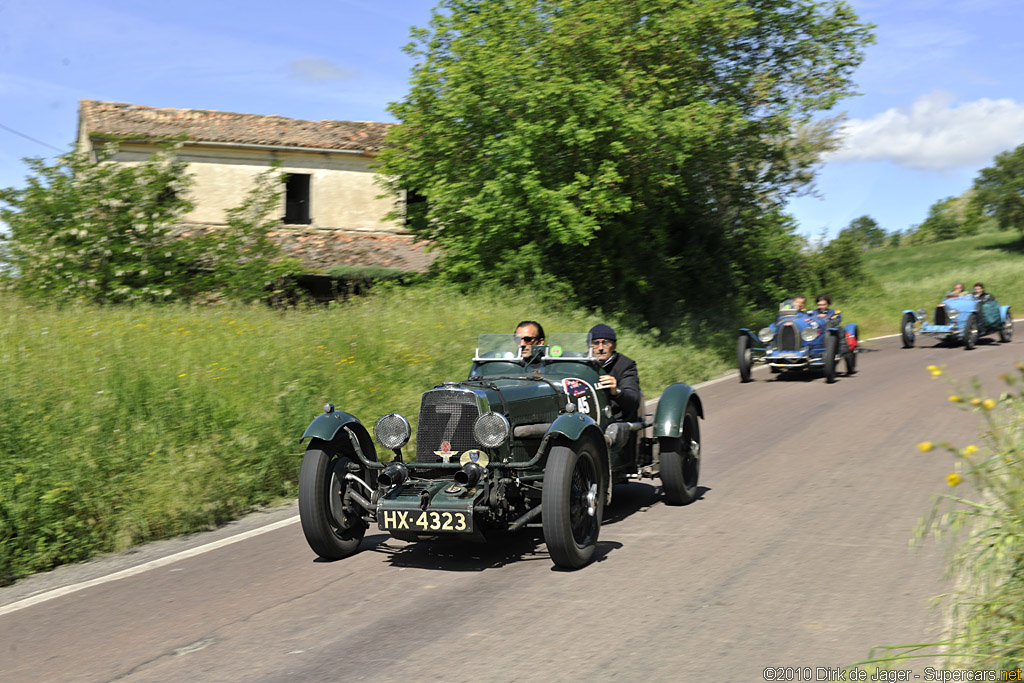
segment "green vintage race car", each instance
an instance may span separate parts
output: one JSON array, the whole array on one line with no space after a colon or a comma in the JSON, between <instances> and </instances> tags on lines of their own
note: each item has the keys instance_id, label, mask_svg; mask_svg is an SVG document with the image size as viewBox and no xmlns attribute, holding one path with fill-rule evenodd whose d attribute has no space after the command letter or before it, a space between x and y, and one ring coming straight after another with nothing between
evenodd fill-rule
<instances>
[{"instance_id":1,"label":"green vintage race car","mask_svg":"<svg viewBox=\"0 0 1024 683\"><path fill-rule=\"evenodd\" d=\"M704 417L700 399L692 387L679 382L663 391L655 413L638 422L614 422L607 390L595 388L602 370L599 361L591 355L587 333L551 334L548 346L533 346L529 358L522 358L514 334L481 334L468 380L442 383L422 394L413 459L401 452L414 434L408 419L394 412L380 417L373 428L374 439L359 419L328 404L301 437L310 439L300 470L299 505L302 530L312 550L324 559L341 559L356 552L370 524L402 540L421 541L457 537L485 541L489 533L540 526L553 563L561 568L580 568L592 559L605 505L611 502L612 485L637 478L660 477L666 503L681 506L697 498L701 451L699 419Z\"/></svg>"}]
</instances>

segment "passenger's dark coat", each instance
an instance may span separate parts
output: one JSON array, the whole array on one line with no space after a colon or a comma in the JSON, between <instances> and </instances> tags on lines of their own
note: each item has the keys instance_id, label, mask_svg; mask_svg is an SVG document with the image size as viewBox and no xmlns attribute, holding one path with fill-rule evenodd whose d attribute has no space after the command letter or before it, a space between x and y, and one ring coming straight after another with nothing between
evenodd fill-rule
<instances>
[{"instance_id":1,"label":"passenger's dark coat","mask_svg":"<svg viewBox=\"0 0 1024 683\"><path fill-rule=\"evenodd\" d=\"M619 394L610 397L614 419L633 422L639 420L641 392L636 362L623 354L616 352L610 359L603 364L604 371L617 379Z\"/></svg>"}]
</instances>

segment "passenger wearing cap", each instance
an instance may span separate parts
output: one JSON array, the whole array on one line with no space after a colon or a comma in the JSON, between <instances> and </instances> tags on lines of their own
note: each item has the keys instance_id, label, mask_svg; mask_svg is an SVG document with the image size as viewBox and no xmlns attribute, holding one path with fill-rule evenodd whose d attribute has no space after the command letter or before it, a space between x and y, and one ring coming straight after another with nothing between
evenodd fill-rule
<instances>
[{"instance_id":1,"label":"passenger wearing cap","mask_svg":"<svg viewBox=\"0 0 1024 683\"><path fill-rule=\"evenodd\" d=\"M590 342L592 355L600 361L605 374L601 375L597 388L608 390L613 413L612 419L631 422L639 421L639 413L641 393L636 362L616 350L617 340L614 330L606 324L599 324L590 329Z\"/></svg>"}]
</instances>

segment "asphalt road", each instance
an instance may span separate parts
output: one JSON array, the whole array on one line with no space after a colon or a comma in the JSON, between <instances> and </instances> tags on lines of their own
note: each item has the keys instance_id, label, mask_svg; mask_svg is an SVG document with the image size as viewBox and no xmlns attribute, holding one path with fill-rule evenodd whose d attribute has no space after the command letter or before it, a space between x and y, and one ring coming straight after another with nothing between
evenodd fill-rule
<instances>
[{"instance_id":1,"label":"asphalt road","mask_svg":"<svg viewBox=\"0 0 1024 683\"><path fill-rule=\"evenodd\" d=\"M914 445L923 440L979 443L980 417L949 404L946 377L978 377L998 393L998 376L1024 355L1024 345L984 341L973 351L931 346L905 351L893 337L867 343L858 359L860 372L828 386L820 376L777 379L762 369L744 386L734 378L704 386L702 497L686 508L663 506L655 480L616 488L593 564L577 572L554 571L539 534L518 535L487 546L408 544L370 530L359 555L334 563L317 561L302 537L294 506L252 516L224 528L28 579L0 591L0 680L5 681L533 681L762 681L765 667L839 667L867 658L872 647L934 640L944 620L928 600L948 589L942 546L931 540L921 550L907 547L916 523L943 490L953 459L945 452L920 453ZM925 369L929 363L947 367L938 380ZM80 588L64 595L52 591L67 586ZM211 541L236 540L209 550Z\"/></svg>"}]
</instances>

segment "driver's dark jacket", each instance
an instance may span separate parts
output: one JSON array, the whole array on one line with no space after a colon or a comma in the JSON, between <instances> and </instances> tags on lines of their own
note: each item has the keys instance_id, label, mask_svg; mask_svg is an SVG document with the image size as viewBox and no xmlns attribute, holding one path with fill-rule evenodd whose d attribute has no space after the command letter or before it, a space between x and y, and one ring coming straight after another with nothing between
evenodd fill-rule
<instances>
[{"instance_id":1,"label":"driver's dark jacket","mask_svg":"<svg viewBox=\"0 0 1024 683\"><path fill-rule=\"evenodd\" d=\"M639 421L639 413L641 393L636 362L623 354L616 352L602 366L605 372L613 376L617 380L619 393L617 396L612 396L609 390L609 396L613 414L613 419L619 421Z\"/></svg>"}]
</instances>

